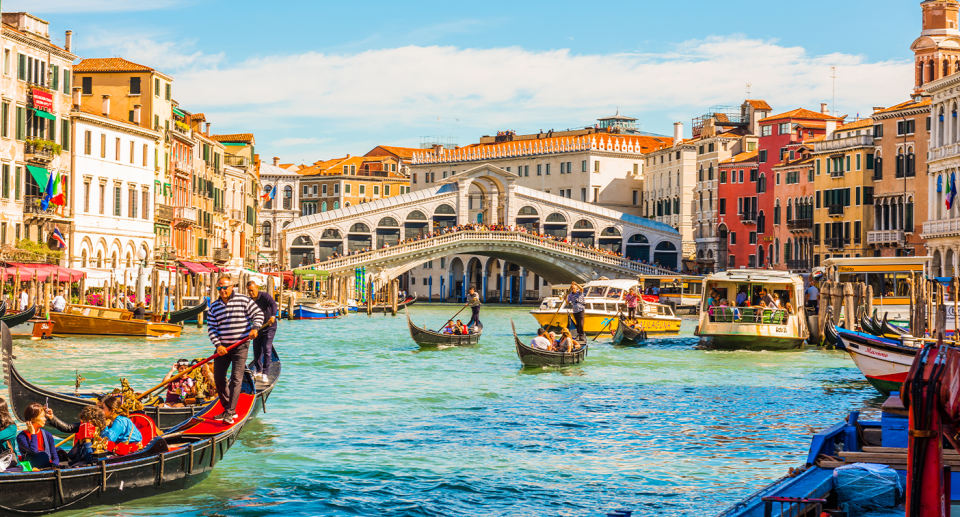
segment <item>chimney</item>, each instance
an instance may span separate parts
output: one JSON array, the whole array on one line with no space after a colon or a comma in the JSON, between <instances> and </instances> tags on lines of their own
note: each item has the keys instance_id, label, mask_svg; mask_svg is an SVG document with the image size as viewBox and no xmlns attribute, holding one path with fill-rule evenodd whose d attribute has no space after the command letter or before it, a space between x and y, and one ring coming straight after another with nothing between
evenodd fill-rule
<instances>
[{"instance_id":1,"label":"chimney","mask_svg":"<svg viewBox=\"0 0 960 517\"><path fill-rule=\"evenodd\" d=\"M674 145L678 145L682 141L683 137L683 122L674 122Z\"/></svg>"},{"instance_id":2,"label":"chimney","mask_svg":"<svg viewBox=\"0 0 960 517\"><path fill-rule=\"evenodd\" d=\"M138 125L140 124L141 120L141 106L140 104L136 104L135 106L134 104L134 123Z\"/></svg>"},{"instance_id":3,"label":"chimney","mask_svg":"<svg viewBox=\"0 0 960 517\"><path fill-rule=\"evenodd\" d=\"M346 154L346 158L348 159L352 157L351 156L348 152L348 154Z\"/></svg>"},{"instance_id":4,"label":"chimney","mask_svg":"<svg viewBox=\"0 0 960 517\"><path fill-rule=\"evenodd\" d=\"M280 161L279 157L273 157L273 165L279 167L279 161Z\"/></svg>"},{"instance_id":5,"label":"chimney","mask_svg":"<svg viewBox=\"0 0 960 517\"><path fill-rule=\"evenodd\" d=\"M104 117L109 117L110 113L110 95L106 94L102 96L102 113Z\"/></svg>"},{"instance_id":6,"label":"chimney","mask_svg":"<svg viewBox=\"0 0 960 517\"><path fill-rule=\"evenodd\" d=\"M210 128L211 124L210 122L206 122L206 131L205 133L208 137L210 134Z\"/></svg>"},{"instance_id":7,"label":"chimney","mask_svg":"<svg viewBox=\"0 0 960 517\"><path fill-rule=\"evenodd\" d=\"M65 49L67 52L71 52L72 44L72 37L73 33L71 30L67 30L65 34Z\"/></svg>"},{"instance_id":8,"label":"chimney","mask_svg":"<svg viewBox=\"0 0 960 517\"><path fill-rule=\"evenodd\" d=\"M873 113L875 114L884 109L886 108L882 107L873 107Z\"/></svg>"},{"instance_id":9,"label":"chimney","mask_svg":"<svg viewBox=\"0 0 960 517\"><path fill-rule=\"evenodd\" d=\"M79 110L81 103L81 97L82 87L73 87L72 90L72 103L75 110Z\"/></svg>"},{"instance_id":10,"label":"chimney","mask_svg":"<svg viewBox=\"0 0 960 517\"><path fill-rule=\"evenodd\" d=\"M828 103L821 103L821 114L825 114L829 115Z\"/></svg>"}]
</instances>

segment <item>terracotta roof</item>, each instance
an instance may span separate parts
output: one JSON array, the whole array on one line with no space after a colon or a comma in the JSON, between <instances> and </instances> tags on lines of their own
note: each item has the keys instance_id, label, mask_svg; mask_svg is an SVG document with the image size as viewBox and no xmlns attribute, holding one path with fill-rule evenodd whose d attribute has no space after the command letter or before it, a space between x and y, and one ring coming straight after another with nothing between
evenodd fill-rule
<instances>
[{"instance_id":1,"label":"terracotta roof","mask_svg":"<svg viewBox=\"0 0 960 517\"><path fill-rule=\"evenodd\" d=\"M806 121L802 122L796 124L797 127L807 129L826 129L826 122L816 122Z\"/></svg>"},{"instance_id":2,"label":"terracotta roof","mask_svg":"<svg viewBox=\"0 0 960 517\"><path fill-rule=\"evenodd\" d=\"M192 114L188 117L190 121L205 121L205 115L202 113L194 113L196 114Z\"/></svg>"},{"instance_id":3,"label":"terracotta roof","mask_svg":"<svg viewBox=\"0 0 960 517\"><path fill-rule=\"evenodd\" d=\"M735 163L740 163L744 162L753 161L758 155L759 151L755 150L753 151L743 152L736 155L720 163L722 164Z\"/></svg>"},{"instance_id":4,"label":"terracotta roof","mask_svg":"<svg viewBox=\"0 0 960 517\"><path fill-rule=\"evenodd\" d=\"M836 128L837 131L845 130L860 129L858 128L872 127L874 123L871 118L867 118L856 121L842 125Z\"/></svg>"},{"instance_id":5,"label":"terracotta roof","mask_svg":"<svg viewBox=\"0 0 960 517\"><path fill-rule=\"evenodd\" d=\"M788 159L784 162L773 166L774 169L779 168L792 167L796 166L809 165L813 165L814 159L813 157L801 158L796 159L792 161Z\"/></svg>"},{"instance_id":6,"label":"terracotta roof","mask_svg":"<svg viewBox=\"0 0 960 517\"><path fill-rule=\"evenodd\" d=\"M767 111L771 111L772 107L764 100L753 100L747 99L745 102L751 105L754 109L758 110Z\"/></svg>"},{"instance_id":7,"label":"terracotta roof","mask_svg":"<svg viewBox=\"0 0 960 517\"><path fill-rule=\"evenodd\" d=\"M879 110L873 114L886 113L901 110L921 107L928 106L932 104L932 100L930 97L922 98L920 102L916 102L911 99L907 101L885 109Z\"/></svg>"},{"instance_id":8,"label":"terracotta roof","mask_svg":"<svg viewBox=\"0 0 960 517\"><path fill-rule=\"evenodd\" d=\"M91 58L82 60L81 62L73 66L74 73L120 72L155 72L152 68L129 61L122 58Z\"/></svg>"},{"instance_id":9,"label":"terracotta roof","mask_svg":"<svg viewBox=\"0 0 960 517\"><path fill-rule=\"evenodd\" d=\"M729 122L729 118L726 114L720 113L716 113L713 115L716 120L720 122Z\"/></svg>"},{"instance_id":10,"label":"terracotta roof","mask_svg":"<svg viewBox=\"0 0 960 517\"><path fill-rule=\"evenodd\" d=\"M559 137L501 142L472 144L447 152L455 154L459 151L464 152L476 151L480 150L484 152L494 152L501 149L508 153L513 149L526 149L532 147L557 146L562 153L565 145L574 143L576 141L584 141L589 143L592 138L599 144L601 142L605 143L610 142L619 143L621 147L632 144L635 152L646 153L673 146L673 138L665 137L657 137L641 135L630 135L600 133L569 137Z\"/></svg>"},{"instance_id":11,"label":"terracotta roof","mask_svg":"<svg viewBox=\"0 0 960 517\"><path fill-rule=\"evenodd\" d=\"M816 135L818 136L804 140L805 145L806 144L811 144L817 142L823 141L826 139L826 135Z\"/></svg>"},{"instance_id":12,"label":"terracotta roof","mask_svg":"<svg viewBox=\"0 0 960 517\"><path fill-rule=\"evenodd\" d=\"M761 119L759 122L766 122L781 119L801 119L824 120L829 120L842 121L842 118L829 115L801 108L798 108L787 112Z\"/></svg>"},{"instance_id":13,"label":"terracotta roof","mask_svg":"<svg viewBox=\"0 0 960 517\"><path fill-rule=\"evenodd\" d=\"M381 145L376 146L403 159L408 160L412 159L414 153L423 151L423 149L415 148L401 147ZM366 154L370 157L370 153L374 151L372 150Z\"/></svg>"},{"instance_id":14,"label":"terracotta roof","mask_svg":"<svg viewBox=\"0 0 960 517\"><path fill-rule=\"evenodd\" d=\"M210 135L210 138L215 141L221 142L238 143L246 143L248 144L253 142L253 134L249 133L242 134L216 135Z\"/></svg>"}]
</instances>

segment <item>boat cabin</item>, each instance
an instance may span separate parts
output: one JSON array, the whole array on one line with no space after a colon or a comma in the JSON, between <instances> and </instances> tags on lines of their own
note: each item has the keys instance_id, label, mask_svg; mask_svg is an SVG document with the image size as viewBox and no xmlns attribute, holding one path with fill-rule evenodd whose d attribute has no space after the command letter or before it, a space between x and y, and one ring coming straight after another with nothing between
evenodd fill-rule
<instances>
[{"instance_id":1,"label":"boat cabin","mask_svg":"<svg viewBox=\"0 0 960 517\"><path fill-rule=\"evenodd\" d=\"M743 323L777 325L782 325L803 306L803 279L797 275L786 272L767 270L752 270L740 269L711 275L704 280L700 311L708 315L708 322L729 323ZM779 307L761 306L764 291L779 300Z\"/></svg>"},{"instance_id":2,"label":"boat cabin","mask_svg":"<svg viewBox=\"0 0 960 517\"><path fill-rule=\"evenodd\" d=\"M826 259L823 263L824 269L835 266L835 273L829 280L855 283L860 282L872 286L875 305L909 304L909 284L906 280L915 273L922 273L931 257L927 256L920 257L876 257L832 258Z\"/></svg>"}]
</instances>

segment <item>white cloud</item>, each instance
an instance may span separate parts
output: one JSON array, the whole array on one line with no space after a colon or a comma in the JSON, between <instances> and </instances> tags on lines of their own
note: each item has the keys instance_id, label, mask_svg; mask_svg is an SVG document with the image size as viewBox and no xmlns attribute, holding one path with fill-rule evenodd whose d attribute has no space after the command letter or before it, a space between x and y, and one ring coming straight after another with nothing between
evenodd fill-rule
<instances>
[{"instance_id":1,"label":"white cloud","mask_svg":"<svg viewBox=\"0 0 960 517\"><path fill-rule=\"evenodd\" d=\"M171 74L194 67L210 68L223 61L224 53L207 54L193 49L195 41L189 40L165 41L162 34L145 34L141 31L107 30L92 27L89 34L79 34L75 51L85 58L118 56L131 61L149 66L165 73Z\"/></svg>"},{"instance_id":2,"label":"white cloud","mask_svg":"<svg viewBox=\"0 0 960 517\"><path fill-rule=\"evenodd\" d=\"M79 12L85 13L109 11L134 11L157 10L173 7L183 4L184 0L152 0L148 1L138 0L7 0L3 5L4 11L9 12L24 11L34 13L56 13Z\"/></svg>"},{"instance_id":3,"label":"white cloud","mask_svg":"<svg viewBox=\"0 0 960 517\"><path fill-rule=\"evenodd\" d=\"M270 145L280 147L315 145L326 143L332 141L332 139L326 138L309 137L309 138L286 137L270 142Z\"/></svg>"},{"instance_id":4,"label":"white cloud","mask_svg":"<svg viewBox=\"0 0 960 517\"><path fill-rule=\"evenodd\" d=\"M305 53L251 59L234 66L219 66L211 56L198 56L192 69L175 77L180 100L191 105L244 117L270 127L279 127L297 118L334 120L340 129L411 125L431 127L438 114L461 119L462 126L496 128L523 122L537 124L545 120L580 120L588 122L620 105L621 111L642 117L643 112L687 112L686 120L713 104L738 104L745 97L745 83L752 83L751 97L765 99L779 111L801 106L815 109L831 99L830 65L837 65L837 104L844 110L863 112L871 106L888 105L904 100L912 84L911 63L898 61L870 62L863 56L843 54L811 56L802 48L781 46L774 42L734 36L687 41L666 54L575 54L567 50L531 51L520 48L466 49L436 46L410 46L344 54ZM203 59L211 59L212 66L202 68Z\"/></svg>"}]
</instances>

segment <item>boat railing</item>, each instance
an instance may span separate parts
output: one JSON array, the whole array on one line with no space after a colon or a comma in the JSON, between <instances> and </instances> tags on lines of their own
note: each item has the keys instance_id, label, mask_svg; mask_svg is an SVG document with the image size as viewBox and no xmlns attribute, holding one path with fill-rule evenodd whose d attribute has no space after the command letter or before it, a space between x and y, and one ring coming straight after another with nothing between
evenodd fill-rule
<instances>
[{"instance_id":1,"label":"boat railing","mask_svg":"<svg viewBox=\"0 0 960 517\"><path fill-rule=\"evenodd\" d=\"M521 232L505 231L480 231L470 230L451 233L382 249L375 250L315 263L308 267L331 271L349 269L363 263L374 262L397 256L463 241L475 240L503 242L520 242L540 248L563 253L633 271L640 274L655 275L668 275L677 273L668 269L590 250L569 244Z\"/></svg>"},{"instance_id":2,"label":"boat railing","mask_svg":"<svg viewBox=\"0 0 960 517\"><path fill-rule=\"evenodd\" d=\"M782 325L787 323L789 316L788 310L780 309L757 307L709 307L708 312L710 322L725 323L743 323L777 325Z\"/></svg>"}]
</instances>

